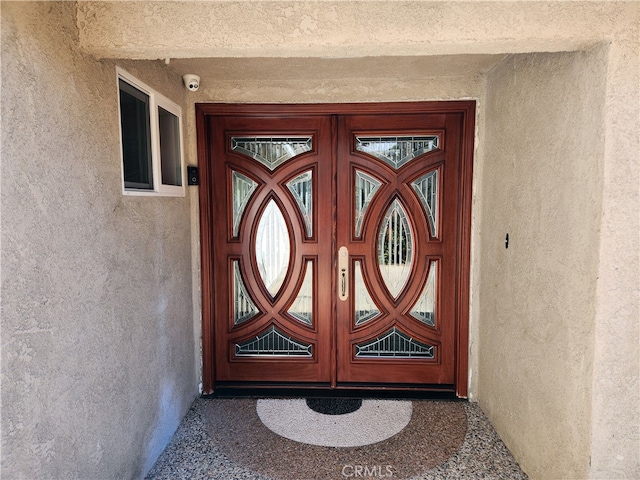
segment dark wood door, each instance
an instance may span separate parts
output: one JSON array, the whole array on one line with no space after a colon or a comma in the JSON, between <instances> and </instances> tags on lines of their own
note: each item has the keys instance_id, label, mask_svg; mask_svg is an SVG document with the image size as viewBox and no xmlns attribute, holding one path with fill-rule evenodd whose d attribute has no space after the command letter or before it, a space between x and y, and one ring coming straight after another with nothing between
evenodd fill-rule
<instances>
[{"instance_id":1,"label":"dark wood door","mask_svg":"<svg viewBox=\"0 0 640 480\"><path fill-rule=\"evenodd\" d=\"M203 344L205 393L217 385L311 385L335 388L370 388L377 385L394 388L434 388L466 395L466 364L470 200L473 105L466 101L435 104L284 106L198 106L203 272Z\"/></svg>"},{"instance_id":2,"label":"dark wood door","mask_svg":"<svg viewBox=\"0 0 640 480\"><path fill-rule=\"evenodd\" d=\"M332 349L332 244L333 238L332 191L332 160L331 117L323 116L287 118L271 117L253 118L229 116L218 117L211 123L212 169L213 184L212 199L214 223L212 228L215 310L216 381L298 382L330 382Z\"/></svg>"},{"instance_id":3,"label":"dark wood door","mask_svg":"<svg viewBox=\"0 0 640 480\"><path fill-rule=\"evenodd\" d=\"M460 147L460 119L455 114L426 115L365 115L340 117L339 128L337 203L343 207L338 210L337 243L349 260L343 260L339 273L347 278L348 293L337 302L338 382L417 384L454 384L456 237Z\"/></svg>"}]
</instances>

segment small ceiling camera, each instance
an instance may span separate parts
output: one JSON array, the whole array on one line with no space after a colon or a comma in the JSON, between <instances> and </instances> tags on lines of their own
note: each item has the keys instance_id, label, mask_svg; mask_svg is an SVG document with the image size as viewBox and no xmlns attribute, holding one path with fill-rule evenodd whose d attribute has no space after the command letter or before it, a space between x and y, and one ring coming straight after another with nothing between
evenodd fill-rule
<instances>
[{"instance_id":1,"label":"small ceiling camera","mask_svg":"<svg viewBox=\"0 0 640 480\"><path fill-rule=\"evenodd\" d=\"M194 92L198 90L200 85L200 77L196 75L192 74L186 74L184 75L183 76L183 80L185 85L187 89Z\"/></svg>"}]
</instances>

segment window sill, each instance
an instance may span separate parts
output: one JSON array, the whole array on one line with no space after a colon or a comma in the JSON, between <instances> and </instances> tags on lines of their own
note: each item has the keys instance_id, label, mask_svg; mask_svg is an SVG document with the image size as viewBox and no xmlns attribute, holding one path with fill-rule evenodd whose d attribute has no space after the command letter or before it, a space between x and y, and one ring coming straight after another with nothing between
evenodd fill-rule
<instances>
[{"instance_id":1,"label":"window sill","mask_svg":"<svg viewBox=\"0 0 640 480\"><path fill-rule=\"evenodd\" d=\"M122 191L123 195L128 196L135 196L158 197L185 197L185 187L176 187L170 189L158 191L151 190L133 189L126 189Z\"/></svg>"}]
</instances>

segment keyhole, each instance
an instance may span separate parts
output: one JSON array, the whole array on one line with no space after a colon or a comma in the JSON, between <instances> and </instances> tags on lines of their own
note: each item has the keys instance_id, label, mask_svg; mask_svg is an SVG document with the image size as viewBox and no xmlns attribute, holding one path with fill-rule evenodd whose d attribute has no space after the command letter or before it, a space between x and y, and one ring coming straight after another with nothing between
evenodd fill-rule
<instances>
[{"instance_id":1,"label":"keyhole","mask_svg":"<svg viewBox=\"0 0 640 480\"><path fill-rule=\"evenodd\" d=\"M505 248L508 249L509 245L509 234L507 233L505 237Z\"/></svg>"}]
</instances>

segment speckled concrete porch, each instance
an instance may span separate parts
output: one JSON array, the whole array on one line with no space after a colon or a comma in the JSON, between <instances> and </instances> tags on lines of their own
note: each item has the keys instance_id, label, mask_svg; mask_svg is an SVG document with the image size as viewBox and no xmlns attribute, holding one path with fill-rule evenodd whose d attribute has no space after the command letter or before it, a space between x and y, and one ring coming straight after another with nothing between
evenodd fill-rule
<instances>
[{"instance_id":1,"label":"speckled concrete porch","mask_svg":"<svg viewBox=\"0 0 640 480\"><path fill-rule=\"evenodd\" d=\"M207 399L199 398L194 403L169 445L147 476L147 480L208 479L311 480L357 478L438 479L527 479L477 405L465 402L432 400L412 400L411 420L400 432L385 440L359 447L326 447L297 442L278 435L265 426L258 416L255 399Z\"/></svg>"}]
</instances>

